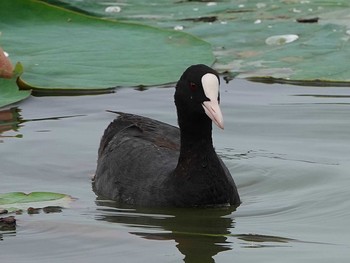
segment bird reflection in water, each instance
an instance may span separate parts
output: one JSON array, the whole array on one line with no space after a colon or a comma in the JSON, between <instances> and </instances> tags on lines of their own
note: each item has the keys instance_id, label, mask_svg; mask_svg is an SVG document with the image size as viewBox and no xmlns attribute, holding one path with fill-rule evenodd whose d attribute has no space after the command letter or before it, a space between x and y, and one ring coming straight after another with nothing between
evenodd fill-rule
<instances>
[{"instance_id":1,"label":"bird reflection in water","mask_svg":"<svg viewBox=\"0 0 350 263\"><path fill-rule=\"evenodd\" d=\"M246 234L238 233L232 233L235 227L234 213L235 207L205 208L166 208L162 209L148 208L135 208L119 205L114 201L98 200L97 198L98 212L97 220L105 221L125 225L131 228L144 229L144 231L129 231L129 233L150 240L175 240L177 249L184 255L184 262L189 263L199 262L202 263L208 263L215 262L214 256L222 252L232 250L235 242L240 247L249 249L254 248L259 249L269 247L290 247L294 243L321 244L317 242L304 241L285 237L251 233Z\"/></svg>"},{"instance_id":2,"label":"bird reflection in water","mask_svg":"<svg viewBox=\"0 0 350 263\"><path fill-rule=\"evenodd\" d=\"M155 240L173 240L177 243L176 247L184 256L184 262L200 262L204 263L215 262L213 258L218 253L232 249L232 244L227 240L231 230L234 228L234 220L231 215L235 208L231 207L211 208L201 208L193 209L189 208L163 209L130 209L123 207L114 207L115 202L95 201L101 207L98 209L101 215L97 218L100 220L122 224L132 227L144 227L145 231L129 232L146 239Z\"/></svg>"}]
</instances>

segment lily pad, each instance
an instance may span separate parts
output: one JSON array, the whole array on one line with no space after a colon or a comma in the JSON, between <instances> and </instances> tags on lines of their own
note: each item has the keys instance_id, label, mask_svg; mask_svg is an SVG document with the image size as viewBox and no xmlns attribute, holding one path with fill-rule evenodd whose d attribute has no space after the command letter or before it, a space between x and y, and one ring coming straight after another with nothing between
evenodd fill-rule
<instances>
[{"instance_id":1,"label":"lily pad","mask_svg":"<svg viewBox=\"0 0 350 263\"><path fill-rule=\"evenodd\" d=\"M100 17L106 17L124 21L140 22L150 25L166 28L182 30L195 35L211 43L217 60L214 67L221 72L231 72L238 73L238 77L273 81L275 79L281 82L291 82L295 84L318 85L350 85L350 69L347 65L350 54L350 1L346 0L331 1L327 0L309 1L281 0L274 1L246 0L237 1L229 0L213 2L203 1L188 1L154 0L151 5L147 2L138 0L118 2L91 0L71 1L65 0L59 1L55 0L56 4L64 3L65 8L76 8ZM294 36L292 41L288 38L277 38L279 45L270 45L271 38L276 40L276 36ZM119 6L118 12L106 12L114 6Z\"/></svg>"},{"instance_id":2,"label":"lily pad","mask_svg":"<svg viewBox=\"0 0 350 263\"><path fill-rule=\"evenodd\" d=\"M19 90L15 78L9 79L0 78L0 108L8 105L22 100L25 99L30 96L31 92L30 90Z\"/></svg>"},{"instance_id":3,"label":"lily pad","mask_svg":"<svg viewBox=\"0 0 350 263\"><path fill-rule=\"evenodd\" d=\"M0 46L0 108L7 105L17 102L26 98L30 95L30 91L19 91L16 82L17 76L22 73L22 67L20 63L17 63L15 69L11 62L7 57L5 53ZM0 120L0 126L1 124L1 118ZM1 128L0 131L1 133Z\"/></svg>"},{"instance_id":4,"label":"lily pad","mask_svg":"<svg viewBox=\"0 0 350 263\"><path fill-rule=\"evenodd\" d=\"M66 207L73 199L69 196L64 194L49 192L33 192L28 194L21 192L13 192L9 193L4 193L0 194L0 207L4 209L24 209L30 207L40 208L53 205L58 206Z\"/></svg>"},{"instance_id":5,"label":"lily pad","mask_svg":"<svg viewBox=\"0 0 350 263\"><path fill-rule=\"evenodd\" d=\"M110 21L63 9L49 4L34 0L12 0L10 1L0 1L0 26L2 33L1 44L7 47L7 51L13 60L20 61L24 67L24 71L18 82L21 88L30 89L34 91L46 90L50 92L78 90L83 90L94 93L99 90L122 86L154 85L168 83L176 81L179 75L189 64L198 63L212 64L214 60L210 44L196 37L185 33L156 28L140 24Z\"/></svg>"}]
</instances>

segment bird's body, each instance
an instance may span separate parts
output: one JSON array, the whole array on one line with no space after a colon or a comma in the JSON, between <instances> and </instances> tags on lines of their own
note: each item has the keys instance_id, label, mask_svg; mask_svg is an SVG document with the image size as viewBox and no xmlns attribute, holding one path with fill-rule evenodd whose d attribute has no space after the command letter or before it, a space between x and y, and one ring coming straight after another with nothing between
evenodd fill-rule
<instances>
[{"instance_id":1,"label":"bird's body","mask_svg":"<svg viewBox=\"0 0 350 263\"><path fill-rule=\"evenodd\" d=\"M202 84L196 80L190 80L189 92L184 87L185 99L182 88L188 77L186 73L191 73L190 67L183 75L176 86L175 101L177 108L179 128L152 119L132 114L122 113L107 127L101 140L98 156L98 163L93 185L96 193L101 196L126 204L137 206L165 206L182 207L240 205L240 199L234 182L227 168L215 152L211 139L212 119L219 126L224 124L220 119L221 113L216 117L209 118L208 114L217 114L216 106L209 110L215 113L206 113L207 109L203 109L201 102L194 107L190 106L193 101L197 104L198 99L192 93L198 90ZM191 67L199 67L199 80L203 81L202 76L208 73L218 78L216 72L202 64ZM203 94L199 94L200 101Z\"/></svg>"}]
</instances>

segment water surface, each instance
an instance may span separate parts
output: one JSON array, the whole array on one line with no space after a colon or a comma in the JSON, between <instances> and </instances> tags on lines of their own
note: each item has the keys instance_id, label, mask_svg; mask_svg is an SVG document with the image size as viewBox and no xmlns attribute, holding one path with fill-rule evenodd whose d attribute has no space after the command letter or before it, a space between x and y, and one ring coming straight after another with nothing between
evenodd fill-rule
<instances>
[{"instance_id":1,"label":"water surface","mask_svg":"<svg viewBox=\"0 0 350 263\"><path fill-rule=\"evenodd\" d=\"M252 83L242 80L234 80L227 84L223 83L221 90L222 109L225 121L225 131L214 128L214 142L217 150L229 168L237 184L243 203L236 211L229 208L207 209L136 209L97 199L91 188L91 178L94 173L99 140L105 128L115 115L104 110L116 110L140 114L176 125L175 108L173 102L173 88L152 88L143 92L130 89L120 89L114 94L78 97L33 97L7 111L0 114L1 118L8 119L7 125L0 125L0 192L25 191L49 191L69 194L78 199L60 213L17 214L17 230L0 232L0 262L174 262L316 262L348 262L350 258L349 248L350 222L350 124L349 120L350 92L348 88L315 88ZM21 120L18 128L15 120Z\"/></svg>"}]
</instances>

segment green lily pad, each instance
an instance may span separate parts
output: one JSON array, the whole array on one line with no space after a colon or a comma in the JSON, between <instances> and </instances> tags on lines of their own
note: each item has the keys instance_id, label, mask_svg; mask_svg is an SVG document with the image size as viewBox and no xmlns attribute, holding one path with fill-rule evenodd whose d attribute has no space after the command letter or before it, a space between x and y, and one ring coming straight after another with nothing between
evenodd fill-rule
<instances>
[{"instance_id":1,"label":"green lily pad","mask_svg":"<svg viewBox=\"0 0 350 263\"><path fill-rule=\"evenodd\" d=\"M346 0L331 1L327 0L307 1L281 0L274 1L246 0L237 1L231 0L213 2L203 1L188 1L154 0L151 5L147 2L139 0L125 1L116 3L105 1L92 0L74 1L63 0L59 1L55 0L55 4L70 8L80 9L100 17L112 18L122 21L137 22L159 27L183 30L199 37L211 43L217 60L214 66L218 71L238 73L238 77L266 81L290 82L294 84L317 85L350 85L350 68L347 63L350 56L350 1ZM279 36L292 35L297 36L293 41L283 40ZM273 39L278 41L277 45L270 44Z\"/></svg>"},{"instance_id":2,"label":"green lily pad","mask_svg":"<svg viewBox=\"0 0 350 263\"><path fill-rule=\"evenodd\" d=\"M17 77L21 74L23 70L21 64L18 62L14 68L10 60L6 56L4 52L0 46L0 108L27 98L31 92L29 91L20 91L17 86L16 81ZM0 120L0 127L1 125L1 118ZM1 128L0 131L1 133Z\"/></svg>"},{"instance_id":3,"label":"green lily pad","mask_svg":"<svg viewBox=\"0 0 350 263\"><path fill-rule=\"evenodd\" d=\"M64 194L49 192L33 192L28 194L21 192L12 192L8 193L4 193L0 194L0 207L6 209L22 209L30 207L40 208L53 205L58 206L66 207L68 203L72 201L72 198L69 196Z\"/></svg>"},{"instance_id":4,"label":"green lily pad","mask_svg":"<svg viewBox=\"0 0 350 263\"><path fill-rule=\"evenodd\" d=\"M2 32L1 44L5 47L12 60L21 61L24 67L24 71L18 82L21 88L29 88L35 91L45 90L50 92L80 90L94 93L98 90L122 86L154 85L174 82L182 72L189 64L198 63L212 64L214 60L210 44L196 37L185 33L155 28L139 24L110 21L63 9L49 4L34 0L13 0L9 1L0 1L0 28Z\"/></svg>"},{"instance_id":5,"label":"green lily pad","mask_svg":"<svg viewBox=\"0 0 350 263\"><path fill-rule=\"evenodd\" d=\"M25 99L30 96L31 92L30 90L19 90L16 83L16 79L15 78L9 79L0 78L0 108L8 105L22 100Z\"/></svg>"}]
</instances>

